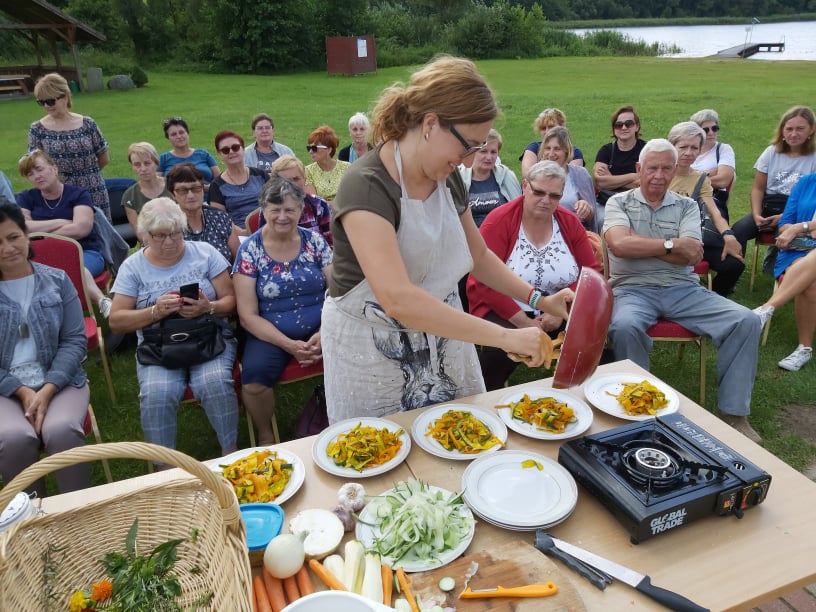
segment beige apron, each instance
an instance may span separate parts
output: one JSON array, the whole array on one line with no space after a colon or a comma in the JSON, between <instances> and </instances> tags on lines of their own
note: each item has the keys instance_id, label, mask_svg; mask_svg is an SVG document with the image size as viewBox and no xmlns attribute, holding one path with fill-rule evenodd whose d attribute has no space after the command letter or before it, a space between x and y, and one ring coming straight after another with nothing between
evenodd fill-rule
<instances>
[{"instance_id":1,"label":"beige apron","mask_svg":"<svg viewBox=\"0 0 816 612\"><path fill-rule=\"evenodd\" d=\"M326 299L322 314L321 337L324 361L326 395L330 422L359 417L379 417L485 391L475 347L471 344L435 336L404 327L400 322L388 316L376 300L367 280L363 280L343 297ZM426 201L408 199L403 185L400 206L400 223L397 232L398 247L411 282L454 308L462 309L456 283L473 267L463 228L449 190L444 181L439 181L435 190ZM398 145L394 142L395 159L402 186L402 166Z\"/></svg>"}]
</instances>

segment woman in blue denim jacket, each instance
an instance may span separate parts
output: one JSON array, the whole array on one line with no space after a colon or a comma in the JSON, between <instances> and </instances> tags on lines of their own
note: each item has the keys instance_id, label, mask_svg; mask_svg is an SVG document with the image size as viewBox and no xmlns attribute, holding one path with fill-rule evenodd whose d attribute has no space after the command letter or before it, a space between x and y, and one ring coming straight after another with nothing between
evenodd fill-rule
<instances>
[{"instance_id":1,"label":"woman in blue denim jacket","mask_svg":"<svg viewBox=\"0 0 816 612\"><path fill-rule=\"evenodd\" d=\"M64 272L30 261L32 253L24 217L18 205L0 198L0 474L6 484L26 467L38 461L42 447L49 455L85 444L83 426L89 403L87 378L81 364L85 355L87 339L81 306L73 284ZM62 493L90 486L90 469L87 463L56 471L57 484ZM42 496L46 492L41 479L30 488Z\"/></svg>"}]
</instances>

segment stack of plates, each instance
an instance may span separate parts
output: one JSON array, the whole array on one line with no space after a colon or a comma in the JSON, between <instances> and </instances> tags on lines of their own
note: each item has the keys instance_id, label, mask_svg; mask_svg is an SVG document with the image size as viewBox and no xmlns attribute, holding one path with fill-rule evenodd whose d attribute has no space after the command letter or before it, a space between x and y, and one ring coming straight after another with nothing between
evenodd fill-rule
<instances>
[{"instance_id":1,"label":"stack of plates","mask_svg":"<svg viewBox=\"0 0 816 612\"><path fill-rule=\"evenodd\" d=\"M502 450L478 458L469 465L462 477L463 498L475 515L493 525L515 531L531 531L540 528L549 528L565 520L574 510L578 496L577 485L571 474L554 460L533 452L517 450ZM524 468L523 463L531 460L539 465Z\"/></svg>"}]
</instances>

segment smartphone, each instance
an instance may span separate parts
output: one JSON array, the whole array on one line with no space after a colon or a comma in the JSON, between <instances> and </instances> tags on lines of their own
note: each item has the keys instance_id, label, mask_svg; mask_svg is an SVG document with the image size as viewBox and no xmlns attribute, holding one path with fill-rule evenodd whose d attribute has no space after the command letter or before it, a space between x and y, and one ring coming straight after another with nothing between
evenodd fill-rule
<instances>
[{"instance_id":1,"label":"smartphone","mask_svg":"<svg viewBox=\"0 0 816 612\"><path fill-rule=\"evenodd\" d=\"M183 298L188 298L196 300L199 298L199 283L191 283L180 287L180 296Z\"/></svg>"}]
</instances>

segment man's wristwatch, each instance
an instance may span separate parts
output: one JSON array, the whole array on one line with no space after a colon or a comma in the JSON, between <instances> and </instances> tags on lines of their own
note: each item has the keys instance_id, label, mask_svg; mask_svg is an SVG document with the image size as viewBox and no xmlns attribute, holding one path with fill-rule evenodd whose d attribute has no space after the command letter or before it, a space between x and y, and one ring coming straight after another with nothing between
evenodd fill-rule
<instances>
[{"instance_id":1,"label":"man's wristwatch","mask_svg":"<svg viewBox=\"0 0 816 612\"><path fill-rule=\"evenodd\" d=\"M664 242L665 251L667 255L672 253L672 250L674 246L673 240L671 238L667 238Z\"/></svg>"}]
</instances>

